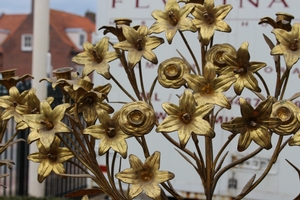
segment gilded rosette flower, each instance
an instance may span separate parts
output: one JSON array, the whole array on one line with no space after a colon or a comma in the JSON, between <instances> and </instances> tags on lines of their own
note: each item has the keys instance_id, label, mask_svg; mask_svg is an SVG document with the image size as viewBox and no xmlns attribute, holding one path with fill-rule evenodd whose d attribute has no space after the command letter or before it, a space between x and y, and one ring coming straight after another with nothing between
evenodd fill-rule
<instances>
[{"instance_id":1,"label":"gilded rosette flower","mask_svg":"<svg viewBox=\"0 0 300 200\"><path fill-rule=\"evenodd\" d=\"M186 83L185 79L183 77L184 74L189 74L190 72L190 68L187 64L183 59L177 57L173 57L164 61L159 65L158 70L158 80L161 85L166 88L172 88L176 89L179 88Z\"/></svg>"},{"instance_id":2,"label":"gilded rosette flower","mask_svg":"<svg viewBox=\"0 0 300 200\"><path fill-rule=\"evenodd\" d=\"M260 103L255 109L243 98L239 99L242 117L238 117L228 122L222 123L221 127L226 130L230 131L235 134L241 133L238 142L238 148L237 146L238 151L242 151L246 150L252 141L253 141L260 146L266 149L270 149L272 147L271 140L271 130L275 128L280 125L281 121L279 118L271 117L273 101L273 97L269 96L266 100Z\"/></svg>"},{"instance_id":3,"label":"gilded rosette flower","mask_svg":"<svg viewBox=\"0 0 300 200\"><path fill-rule=\"evenodd\" d=\"M196 101L198 105L203 105L207 103L210 103L218 105L222 107L229 108L227 109L231 108L231 105L227 98L223 93L223 92L227 91L232 84L236 80L234 76L216 76L216 68L212 63L208 62L206 63L204 70L204 76L202 76L191 74L185 74L184 77L188 84L188 87L192 89L194 92L194 96Z\"/></svg>"},{"instance_id":4,"label":"gilded rosette flower","mask_svg":"<svg viewBox=\"0 0 300 200\"><path fill-rule=\"evenodd\" d=\"M206 56L205 58L207 62L211 62L212 63L217 67L216 69L216 73L219 74L228 66L228 61L225 60L229 58L225 55L233 55L235 58L237 51L236 53L236 49L231 45L227 43L223 43L225 44L216 44L209 49L206 54Z\"/></svg>"},{"instance_id":5,"label":"gilded rosette flower","mask_svg":"<svg viewBox=\"0 0 300 200\"><path fill-rule=\"evenodd\" d=\"M66 172L62 163L75 156L70 152L68 148L64 147L60 147L61 140L57 137L56 136L53 142L50 147L49 149L45 148L41 142L37 141L37 145L39 152L34 153L30 154L27 158L32 161L40 164L38 168L38 180L40 183L44 181L44 179L48 177L52 171L57 174L63 174Z\"/></svg>"},{"instance_id":6,"label":"gilded rosette flower","mask_svg":"<svg viewBox=\"0 0 300 200\"><path fill-rule=\"evenodd\" d=\"M281 120L281 124L278 127L274 128L274 132L280 135L287 135L295 133L300 127L300 123L298 119L299 118L300 111L298 107L292 102L288 100L283 100L277 102L273 104L272 115L270 116L278 118Z\"/></svg>"},{"instance_id":7,"label":"gilded rosette flower","mask_svg":"<svg viewBox=\"0 0 300 200\"><path fill-rule=\"evenodd\" d=\"M9 95L5 95L0 97L0 107L4 108L5 109L2 113L1 116L1 120L7 120L13 117L15 122L19 123L22 119L22 115L26 113L27 107L27 102L29 89L23 92L20 94L18 90L15 86L14 86L9 89Z\"/></svg>"},{"instance_id":8,"label":"gilded rosette flower","mask_svg":"<svg viewBox=\"0 0 300 200\"><path fill-rule=\"evenodd\" d=\"M0 79L0 84L4 86L8 90L12 87L17 85L17 83L21 81L24 82L25 80L25 79L29 78L33 79L32 75L26 74L20 77L16 76L15 73L16 69L10 69L8 70L0 71L1 76L2 74L2 79Z\"/></svg>"},{"instance_id":9,"label":"gilded rosette flower","mask_svg":"<svg viewBox=\"0 0 300 200\"><path fill-rule=\"evenodd\" d=\"M66 133L71 132L70 128L62 122L60 121L63 119L66 109L71 105L67 104L61 104L57 106L52 110L51 106L50 106L49 102L43 100L40 104L40 114L30 114L24 115L23 121L25 121L31 129L31 131L27 139L28 143L32 143L34 141L39 140L42 144L47 150L49 149L51 144L53 143L55 136L56 133Z\"/></svg>"},{"instance_id":10,"label":"gilded rosette flower","mask_svg":"<svg viewBox=\"0 0 300 200\"><path fill-rule=\"evenodd\" d=\"M192 133L196 134L210 137L214 137L215 134L209 123L205 120L203 118L209 114L215 106L212 104L208 104L197 106L191 90L186 89L182 95L179 100L179 106L171 103L163 103L162 106L165 111L168 115L163 121L156 129L157 132L169 132L178 131L178 135L180 142L181 147L184 148L190 137Z\"/></svg>"},{"instance_id":11,"label":"gilded rosette flower","mask_svg":"<svg viewBox=\"0 0 300 200\"><path fill-rule=\"evenodd\" d=\"M84 130L84 134L88 134L95 138L96 139L100 139L101 141L99 147L99 155L103 155L104 154L111 148L115 151L119 153L123 158L127 158L127 144L125 139L126 139L131 136L124 133L120 127L118 121L119 116L119 112L115 113L111 119L110 115L107 112L103 111L102 112L98 112L98 117L100 121L100 124L93 125L88 127Z\"/></svg>"},{"instance_id":12,"label":"gilded rosette flower","mask_svg":"<svg viewBox=\"0 0 300 200\"><path fill-rule=\"evenodd\" d=\"M186 31L188 30L193 32L197 31L197 29L192 22L190 18L187 18L193 8L193 6L187 6L187 5L180 8L177 1L175 0L168 0L166 4L165 5L165 9L164 11L158 10L154 10L152 13L153 18L157 21L150 27L149 32L152 33L160 33L164 31L165 31L166 37L169 44L171 44L173 38L177 31L177 30L182 31Z\"/></svg>"},{"instance_id":13,"label":"gilded rosette flower","mask_svg":"<svg viewBox=\"0 0 300 200\"><path fill-rule=\"evenodd\" d=\"M107 37L103 37L95 46L88 42L83 43L84 50L85 51L78 54L74 57L73 56L72 61L76 63L84 66L82 73L83 76L86 76L95 71L107 79L110 79L109 67L108 63L118 58L120 56L115 52L108 52L109 48L109 38Z\"/></svg>"},{"instance_id":14,"label":"gilded rosette flower","mask_svg":"<svg viewBox=\"0 0 300 200\"><path fill-rule=\"evenodd\" d=\"M121 128L126 134L136 136L142 136L148 133L152 130L154 125L156 121L156 116L154 111L152 107L145 102L143 101L137 101L135 102L127 103L120 109L119 124Z\"/></svg>"},{"instance_id":15,"label":"gilded rosette flower","mask_svg":"<svg viewBox=\"0 0 300 200\"><path fill-rule=\"evenodd\" d=\"M214 0L205 0L203 5L201 4L195 4L195 8L193 9L191 13L195 18L192 20L196 27L200 29L200 38L201 42L205 45L208 45L211 38L214 34L214 30L225 32L231 32L231 29L229 25L225 22L222 20L225 18L232 8L232 6L228 4L226 5L220 5L215 7L214 2Z\"/></svg>"},{"instance_id":16,"label":"gilded rosette flower","mask_svg":"<svg viewBox=\"0 0 300 200\"><path fill-rule=\"evenodd\" d=\"M236 55L229 54L225 54L224 57L229 66L224 70L223 70L221 74L233 75L237 78L235 83L234 86L234 90L237 95L240 95L245 87L252 91L259 92L261 92L257 79L254 77L254 73L266 66L266 63L260 62L256 62L254 61L250 62L250 55L248 51L248 46L249 46L248 42L244 42L240 47L237 52L236 57L233 57Z\"/></svg>"},{"instance_id":17,"label":"gilded rosette flower","mask_svg":"<svg viewBox=\"0 0 300 200\"><path fill-rule=\"evenodd\" d=\"M274 47L271 51L272 56L273 55L284 55L285 62L288 69L291 69L293 65L297 62L300 56L300 49L299 45L300 35L300 23L296 23L292 26L292 30L289 32L282 29L274 29L271 33L275 34L277 41L278 39L279 44Z\"/></svg>"},{"instance_id":18,"label":"gilded rosette flower","mask_svg":"<svg viewBox=\"0 0 300 200\"><path fill-rule=\"evenodd\" d=\"M159 186L159 184L172 179L176 176L172 172L159 170L160 166L160 152L156 151L149 157L145 160L144 165L139 158L131 154L129 157L130 167L116 174L116 178L120 179L121 181L132 185L129 191L129 198L131 199L137 196L144 191L147 196L153 199L160 199L161 189Z\"/></svg>"},{"instance_id":19,"label":"gilded rosette flower","mask_svg":"<svg viewBox=\"0 0 300 200\"><path fill-rule=\"evenodd\" d=\"M156 55L153 53L152 49L154 49L164 42L165 41L161 38L154 36L148 36L148 29L147 27L142 25L136 30L133 28L128 26L124 26L122 27L123 33L126 39L126 41L122 41L114 45L114 48L121 49L127 51L128 51L128 60L129 68L132 69L141 59L143 57L149 61L155 64L159 63L158 62Z\"/></svg>"}]
</instances>

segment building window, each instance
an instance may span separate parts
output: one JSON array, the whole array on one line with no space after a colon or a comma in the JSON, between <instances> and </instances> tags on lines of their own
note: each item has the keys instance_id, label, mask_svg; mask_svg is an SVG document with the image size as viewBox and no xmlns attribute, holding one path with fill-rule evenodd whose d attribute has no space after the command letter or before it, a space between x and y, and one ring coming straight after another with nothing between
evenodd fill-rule
<instances>
[{"instance_id":1,"label":"building window","mask_svg":"<svg viewBox=\"0 0 300 200\"><path fill-rule=\"evenodd\" d=\"M21 37L21 50L24 51L32 51L33 43L32 45L33 41L32 34L23 34Z\"/></svg>"},{"instance_id":2,"label":"building window","mask_svg":"<svg viewBox=\"0 0 300 200\"><path fill-rule=\"evenodd\" d=\"M80 34L79 37L79 45L82 46L83 46L83 42L84 43L86 39L85 38L85 34Z\"/></svg>"}]
</instances>

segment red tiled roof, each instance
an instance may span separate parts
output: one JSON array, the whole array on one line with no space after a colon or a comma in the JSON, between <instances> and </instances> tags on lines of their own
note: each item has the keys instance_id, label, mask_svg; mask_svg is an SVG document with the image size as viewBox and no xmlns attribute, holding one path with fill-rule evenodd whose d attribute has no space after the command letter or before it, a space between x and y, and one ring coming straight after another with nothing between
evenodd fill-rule
<instances>
[{"instance_id":1,"label":"red tiled roof","mask_svg":"<svg viewBox=\"0 0 300 200\"><path fill-rule=\"evenodd\" d=\"M11 15L3 14L0 18L0 29L8 30L9 31L9 35L12 35L22 23L26 18L29 15L25 14L17 14ZM8 38L9 37L5 38L8 39Z\"/></svg>"},{"instance_id":2,"label":"red tiled roof","mask_svg":"<svg viewBox=\"0 0 300 200\"><path fill-rule=\"evenodd\" d=\"M50 10L50 24L53 29L59 34L64 43L65 43L74 48L74 50L78 50L76 46L75 46L67 35L65 31L68 28L81 28L85 30L88 36L87 40L91 42L91 35L95 30L95 24L89 19L85 17L61 11L55 10Z\"/></svg>"},{"instance_id":3,"label":"red tiled roof","mask_svg":"<svg viewBox=\"0 0 300 200\"><path fill-rule=\"evenodd\" d=\"M81 28L85 30L88 36L87 40L91 42L91 35L95 30L95 25L91 20L86 17L64 12L62 11L54 10L50 10L50 24L51 26L57 33L63 41L63 42L71 47L75 50L78 50L76 46L70 39L67 35L65 31L68 28ZM4 14L0 19L0 29L10 30L9 35L12 35L22 23L26 18L29 15L25 14L21 15L16 14L8 15ZM9 37L5 38L8 39Z\"/></svg>"}]
</instances>

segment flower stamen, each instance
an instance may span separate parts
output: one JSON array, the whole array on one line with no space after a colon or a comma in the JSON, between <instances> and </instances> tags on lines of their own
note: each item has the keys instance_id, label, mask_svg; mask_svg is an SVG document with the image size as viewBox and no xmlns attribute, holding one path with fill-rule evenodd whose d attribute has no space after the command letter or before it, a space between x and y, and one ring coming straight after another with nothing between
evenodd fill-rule
<instances>
[{"instance_id":1,"label":"flower stamen","mask_svg":"<svg viewBox=\"0 0 300 200\"><path fill-rule=\"evenodd\" d=\"M205 19L208 24L213 24L214 20L213 17L206 12L205 11L203 15Z\"/></svg>"},{"instance_id":2,"label":"flower stamen","mask_svg":"<svg viewBox=\"0 0 300 200\"><path fill-rule=\"evenodd\" d=\"M98 55L95 49L93 49L92 52L92 54L94 58L97 63L101 63L102 62L102 58Z\"/></svg>"},{"instance_id":3,"label":"flower stamen","mask_svg":"<svg viewBox=\"0 0 300 200\"><path fill-rule=\"evenodd\" d=\"M175 15L173 11L171 10L168 14L169 20L170 18L170 24L174 26L176 26L178 22L178 21L175 17Z\"/></svg>"},{"instance_id":4,"label":"flower stamen","mask_svg":"<svg viewBox=\"0 0 300 200\"><path fill-rule=\"evenodd\" d=\"M297 51L299 47L299 43L298 39L293 39L295 40L291 43L290 48L292 51Z\"/></svg>"}]
</instances>

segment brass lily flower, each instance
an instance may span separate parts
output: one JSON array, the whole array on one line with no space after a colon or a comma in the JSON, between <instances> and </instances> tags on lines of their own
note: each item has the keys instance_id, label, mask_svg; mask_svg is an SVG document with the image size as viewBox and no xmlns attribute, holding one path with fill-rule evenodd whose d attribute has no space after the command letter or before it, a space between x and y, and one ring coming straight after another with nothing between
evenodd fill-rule
<instances>
[{"instance_id":1,"label":"brass lily flower","mask_svg":"<svg viewBox=\"0 0 300 200\"><path fill-rule=\"evenodd\" d=\"M223 93L223 92L227 91L234 81L236 80L234 76L227 76L225 75L216 77L216 68L212 63L208 62L207 62L204 69L204 76L202 76L191 74L185 74L184 77L188 84L188 87L191 88L194 92L194 96L196 101L198 105L203 105L207 103L210 103L218 105L222 107L229 108L227 109L231 108L231 105L227 98Z\"/></svg>"},{"instance_id":2,"label":"brass lily flower","mask_svg":"<svg viewBox=\"0 0 300 200\"><path fill-rule=\"evenodd\" d=\"M53 143L51 144L49 149L45 148L41 142L37 141L37 145L39 152L34 153L30 154L27 158L32 161L38 163L40 163L38 170L38 180L40 183L44 181L44 179L48 177L52 171L57 174L63 174L66 172L62 163L75 156L70 152L68 148L64 147L60 147L60 139L57 137L55 137Z\"/></svg>"},{"instance_id":3,"label":"brass lily flower","mask_svg":"<svg viewBox=\"0 0 300 200\"><path fill-rule=\"evenodd\" d=\"M17 83L21 81L24 82L25 80L25 79L29 78L33 79L33 76L26 74L21 77L15 76L15 73L16 69L10 69L8 70L0 71L1 76L2 74L2 79L0 79L0 84L4 86L8 90L12 87L17 85Z\"/></svg>"},{"instance_id":4,"label":"brass lily flower","mask_svg":"<svg viewBox=\"0 0 300 200\"><path fill-rule=\"evenodd\" d=\"M14 117L15 122L19 123L22 119L22 115L26 113L27 107L27 102L29 89L23 92L20 94L18 90L15 86L14 86L9 89L9 95L1 96L0 99L0 107L4 108L5 109L1 115L1 120L6 120L12 118L10 117Z\"/></svg>"},{"instance_id":5,"label":"brass lily flower","mask_svg":"<svg viewBox=\"0 0 300 200\"><path fill-rule=\"evenodd\" d=\"M184 148L190 137L192 133L196 134L210 137L214 137L215 134L209 123L205 120L203 118L209 114L215 106L212 104L208 104L197 106L191 90L186 89L182 95L179 100L179 106L171 103L163 103L162 106L165 111L168 115L163 121L156 129L157 132L169 132L178 131L178 135L180 142L181 147Z\"/></svg>"},{"instance_id":6,"label":"brass lily flower","mask_svg":"<svg viewBox=\"0 0 300 200\"><path fill-rule=\"evenodd\" d=\"M119 124L121 128L126 134L136 136L142 136L150 132L152 129L156 121L156 116L154 111L152 107L145 102L143 101L137 101L135 102L127 103L120 109Z\"/></svg>"},{"instance_id":7,"label":"brass lily flower","mask_svg":"<svg viewBox=\"0 0 300 200\"><path fill-rule=\"evenodd\" d=\"M288 69L291 69L293 65L297 62L300 56L300 49L299 45L300 35L300 23L295 23L292 27L291 31L289 32L282 29L274 29L272 32L276 37L279 43L279 44L274 47L271 51L272 56L273 55L284 55L285 62Z\"/></svg>"},{"instance_id":8,"label":"brass lily flower","mask_svg":"<svg viewBox=\"0 0 300 200\"><path fill-rule=\"evenodd\" d=\"M31 129L31 131L27 139L28 143L31 143L39 139L43 146L48 150L53 142L55 137L56 132L57 133L64 133L71 132L70 128L62 122L60 121L63 119L66 109L71 105L67 104L61 104L57 106L52 110L51 106L50 106L49 102L43 100L40 104L40 114L30 114L24 115L23 121L25 121Z\"/></svg>"},{"instance_id":9,"label":"brass lily flower","mask_svg":"<svg viewBox=\"0 0 300 200\"><path fill-rule=\"evenodd\" d=\"M118 121L119 116L119 112L115 113L112 118L111 118L107 112L103 111L99 112L98 113L98 117L100 121L100 124L98 124L90 126L84 130L84 134L88 134L95 138L96 139L100 139L101 141L99 147L99 155L103 155L104 154L111 148L115 151L119 153L123 158L127 158L127 144L125 139L129 138L130 136L124 133L120 127Z\"/></svg>"},{"instance_id":10,"label":"brass lily flower","mask_svg":"<svg viewBox=\"0 0 300 200\"><path fill-rule=\"evenodd\" d=\"M159 186L159 184L174 178L174 174L167 171L163 171L159 170L160 166L160 152L156 151L149 157L145 160L144 165L139 158L131 154L129 157L130 167L116 174L116 178L120 179L123 182L128 183L132 185L129 192L129 198L131 199L137 196L143 191L145 192L147 196L153 199L160 199L161 189Z\"/></svg>"},{"instance_id":11,"label":"brass lily flower","mask_svg":"<svg viewBox=\"0 0 300 200\"><path fill-rule=\"evenodd\" d=\"M185 79L183 77L184 74L189 74L190 72L190 68L187 64L183 59L177 57L173 57L164 61L159 65L158 70L158 80L161 85L166 88L172 88L176 89L179 88L186 83Z\"/></svg>"},{"instance_id":12,"label":"brass lily flower","mask_svg":"<svg viewBox=\"0 0 300 200\"><path fill-rule=\"evenodd\" d=\"M128 51L128 56L129 68L132 69L141 59L143 57L149 61L155 64L159 63L158 62L156 55L153 53L152 49L154 49L164 42L165 41L161 38L154 36L148 36L148 29L147 27L142 25L136 31L134 28L127 26L122 26L123 33L126 39L126 41L122 41L114 45L114 48L121 49L127 51Z\"/></svg>"},{"instance_id":13,"label":"brass lily flower","mask_svg":"<svg viewBox=\"0 0 300 200\"><path fill-rule=\"evenodd\" d=\"M108 63L118 58L120 56L115 52L108 52L109 48L109 38L107 37L103 37L95 46L88 42L83 43L84 50L85 51L78 54L74 57L73 56L72 61L76 63L84 66L82 73L82 76L86 76L95 71L107 79L110 79L109 67Z\"/></svg>"},{"instance_id":14,"label":"brass lily flower","mask_svg":"<svg viewBox=\"0 0 300 200\"><path fill-rule=\"evenodd\" d=\"M270 116L279 118L281 120L281 124L278 127L274 128L274 132L280 135L287 135L295 133L300 127L300 123L298 119L300 119L300 115L299 117L300 112L299 108L292 102L287 100L283 100L277 102L273 104L272 115Z\"/></svg>"},{"instance_id":15,"label":"brass lily flower","mask_svg":"<svg viewBox=\"0 0 300 200\"><path fill-rule=\"evenodd\" d=\"M165 5L165 9L164 11L158 10L154 10L152 13L153 18L157 21L150 27L149 32L152 33L160 33L164 31L165 31L167 40L169 44L171 44L173 38L177 31L177 30L181 31L185 31L189 30L193 32L197 31L197 29L192 22L190 18L187 18L193 8L193 6L188 6L186 5L181 8L179 6L177 1L175 0L168 0L166 4Z\"/></svg>"},{"instance_id":16,"label":"brass lily flower","mask_svg":"<svg viewBox=\"0 0 300 200\"><path fill-rule=\"evenodd\" d=\"M191 13L195 18L192 20L196 27L200 29L200 39L203 44L207 46L208 45L211 38L214 34L214 30L225 32L231 32L231 29L229 25L225 22L222 20L225 18L232 8L232 6L228 4L226 5L220 5L216 7L215 8L214 1L215 0L205 0L203 5L201 4L195 4L195 8L193 9Z\"/></svg>"},{"instance_id":17,"label":"brass lily flower","mask_svg":"<svg viewBox=\"0 0 300 200\"><path fill-rule=\"evenodd\" d=\"M257 92L261 92L261 90L256 79L253 74L254 73L266 66L266 63L260 62L256 62L254 61L250 62L250 55L248 51L249 42L244 42L237 51L236 58L231 54L228 54L224 55L225 59L229 66L224 70L223 70L221 74L224 74L236 76L236 81L234 85L234 90L237 95L240 95L245 87L249 89L250 90Z\"/></svg>"},{"instance_id":18,"label":"brass lily flower","mask_svg":"<svg viewBox=\"0 0 300 200\"><path fill-rule=\"evenodd\" d=\"M103 101L107 98L108 93L111 89L111 84L107 84L103 86L99 86L92 89L93 84L90 82L83 79L78 82L78 85L66 86L65 85L64 89L77 104L77 108L76 112L80 113L83 112L83 116L84 120L90 124L91 124L95 122L97 118L97 111L103 111L103 110L111 114L114 110L110 105ZM71 113L75 112L74 111L74 105L70 110Z\"/></svg>"},{"instance_id":19,"label":"brass lily flower","mask_svg":"<svg viewBox=\"0 0 300 200\"><path fill-rule=\"evenodd\" d=\"M243 151L247 149L250 144L252 140L260 146L266 149L270 149L272 147L271 140L271 134L270 129L276 128L281 122L281 120L277 118L271 117L273 101L273 97L269 96L266 100L262 102L254 109L244 98L239 98L242 117L238 117L234 119L229 122L222 123L221 127L225 130L231 131L232 133L236 134L240 133L237 150L239 151Z\"/></svg>"}]
</instances>

